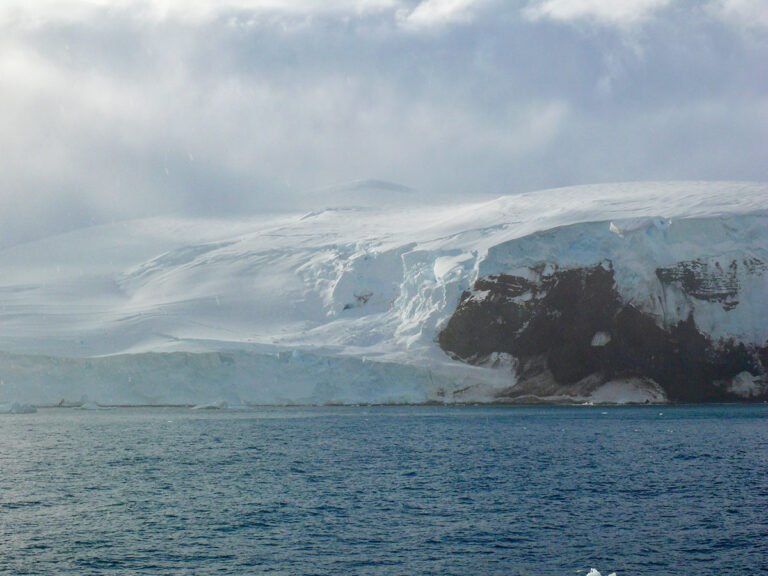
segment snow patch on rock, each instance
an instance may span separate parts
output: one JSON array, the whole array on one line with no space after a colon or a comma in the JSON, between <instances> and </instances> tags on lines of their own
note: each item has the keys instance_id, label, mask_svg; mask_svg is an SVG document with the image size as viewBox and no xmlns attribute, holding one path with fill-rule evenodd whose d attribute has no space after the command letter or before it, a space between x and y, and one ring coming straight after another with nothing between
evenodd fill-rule
<instances>
[{"instance_id":1,"label":"snow patch on rock","mask_svg":"<svg viewBox=\"0 0 768 576\"><path fill-rule=\"evenodd\" d=\"M588 396L588 401L597 404L652 404L663 403L667 401L666 395L661 387L651 380L635 378L612 380L603 384Z\"/></svg>"},{"instance_id":2,"label":"snow patch on rock","mask_svg":"<svg viewBox=\"0 0 768 576\"><path fill-rule=\"evenodd\" d=\"M609 332L601 331L596 332L591 341L591 346L596 347L602 347L606 345L611 342L611 336Z\"/></svg>"},{"instance_id":3,"label":"snow patch on rock","mask_svg":"<svg viewBox=\"0 0 768 576\"><path fill-rule=\"evenodd\" d=\"M750 398L758 395L763 392L764 387L764 383L763 379L746 371L743 371L735 376L727 387L729 391L743 398Z\"/></svg>"}]
</instances>

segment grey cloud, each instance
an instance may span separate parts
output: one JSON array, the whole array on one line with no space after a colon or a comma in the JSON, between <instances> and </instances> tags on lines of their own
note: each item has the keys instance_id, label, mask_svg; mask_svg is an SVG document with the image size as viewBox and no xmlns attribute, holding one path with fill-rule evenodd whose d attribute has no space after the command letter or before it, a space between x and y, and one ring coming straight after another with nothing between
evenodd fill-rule
<instances>
[{"instance_id":1,"label":"grey cloud","mask_svg":"<svg viewBox=\"0 0 768 576\"><path fill-rule=\"evenodd\" d=\"M671 4L672 0L615 0L608 2L597 0L532 0L524 10L524 14L532 20L549 19L560 21L576 21L585 20L607 25L626 27L641 24Z\"/></svg>"},{"instance_id":2,"label":"grey cloud","mask_svg":"<svg viewBox=\"0 0 768 576\"><path fill-rule=\"evenodd\" d=\"M333 184L372 179L399 182L415 188L421 197L455 199L595 181L669 178L768 179L760 151L768 131L768 80L762 71L768 48L722 7L698 9L693 2L660 7L638 27L541 17L532 21L525 11L535 4L469 0L289 2L194 2L185 18L181 3L167 2L166 14L141 12L136 1L113 6L71 0L79 8L62 17L55 8L21 21L0 17L3 34L0 43L0 187L2 244L99 221L164 213L226 215L347 201Z\"/></svg>"}]
</instances>

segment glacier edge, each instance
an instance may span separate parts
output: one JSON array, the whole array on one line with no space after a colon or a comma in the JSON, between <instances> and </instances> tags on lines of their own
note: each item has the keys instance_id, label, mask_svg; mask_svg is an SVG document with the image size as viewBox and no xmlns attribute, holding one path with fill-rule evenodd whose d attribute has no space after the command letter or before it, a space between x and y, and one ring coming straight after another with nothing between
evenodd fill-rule
<instances>
[{"instance_id":1,"label":"glacier edge","mask_svg":"<svg viewBox=\"0 0 768 576\"><path fill-rule=\"evenodd\" d=\"M56 402L85 396L104 403L318 403L467 402L504 400L503 392L519 384L520 360L502 349L471 362L445 354L437 342L467 293L478 303L491 295L477 283L503 274L531 281L551 273L599 266L611 270L621 300L648 315L660 329L668 331L692 318L698 332L717 345L730 342L758 349L768 344L768 202L768 185L756 183L630 183L559 189L504 197L482 204L422 208L337 210L228 222L144 220L94 228L0 251L0 324L0 401ZM571 388L544 382L528 396L530 401L592 401L592 397L664 401L657 388L641 374L619 374L602 393L592 380ZM720 383L754 401L763 392L765 360L758 363ZM615 342L610 330L595 329L587 343L608 351ZM531 295L514 296L520 303Z\"/></svg>"}]
</instances>

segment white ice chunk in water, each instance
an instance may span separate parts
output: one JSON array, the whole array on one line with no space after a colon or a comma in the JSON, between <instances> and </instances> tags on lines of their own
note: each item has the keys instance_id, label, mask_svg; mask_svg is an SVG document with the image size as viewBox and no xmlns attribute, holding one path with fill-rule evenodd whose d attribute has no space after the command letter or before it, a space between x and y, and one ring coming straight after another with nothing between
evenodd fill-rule
<instances>
[{"instance_id":1,"label":"white ice chunk in water","mask_svg":"<svg viewBox=\"0 0 768 576\"><path fill-rule=\"evenodd\" d=\"M11 414L28 414L35 413L38 411L34 405L16 402L11 402L13 403L0 404L0 413Z\"/></svg>"},{"instance_id":2,"label":"white ice chunk in water","mask_svg":"<svg viewBox=\"0 0 768 576\"><path fill-rule=\"evenodd\" d=\"M102 406L95 402L91 401L85 401L79 406L73 407L77 410L95 411L104 410L110 410L109 407Z\"/></svg>"},{"instance_id":3,"label":"white ice chunk in water","mask_svg":"<svg viewBox=\"0 0 768 576\"><path fill-rule=\"evenodd\" d=\"M229 407L229 402L222 400L221 401L211 402L212 403L199 404L192 407L193 410L227 410Z\"/></svg>"}]
</instances>

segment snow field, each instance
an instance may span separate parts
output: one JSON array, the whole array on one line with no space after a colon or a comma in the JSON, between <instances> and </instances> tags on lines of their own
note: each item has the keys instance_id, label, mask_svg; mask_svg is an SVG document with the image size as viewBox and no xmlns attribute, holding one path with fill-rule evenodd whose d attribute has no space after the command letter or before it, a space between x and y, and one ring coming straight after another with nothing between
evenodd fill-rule
<instances>
[{"instance_id":1,"label":"snow field","mask_svg":"<svg viewBox=\"0 0 768 576\"><path fill-rule=\"evenodd\" d=\"M234 221L150 219L95 227L0 250L0 351L0 399L45 403L84 395L104 403L296 403L415 402L456 397L481 401L513 382L512 367L471 367L449 359L435 344L437 332L478 277L503 272L531 276L531 266L543 263L560 267L612 265L622 298L653 314L661 325L671 325L693 313L697 325L714 338L733 338L756 345L768 341L768 274L741 266L735 274L740 287L737 304L727 310L721 303L695 300L658 280L654 269L698 258L712 265L752 258L768 263L768 185L748 183L629 183L559 189L505 197L475 205L333 209L304 214L272 215ZM746 375L733 385L748 388Z\"/></svg>"}]
</instances>

